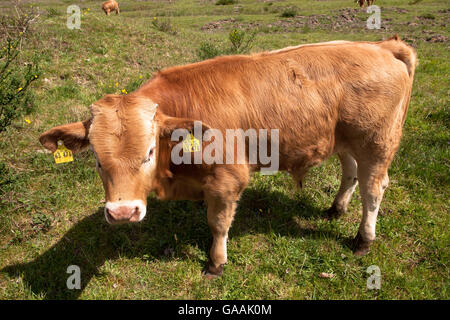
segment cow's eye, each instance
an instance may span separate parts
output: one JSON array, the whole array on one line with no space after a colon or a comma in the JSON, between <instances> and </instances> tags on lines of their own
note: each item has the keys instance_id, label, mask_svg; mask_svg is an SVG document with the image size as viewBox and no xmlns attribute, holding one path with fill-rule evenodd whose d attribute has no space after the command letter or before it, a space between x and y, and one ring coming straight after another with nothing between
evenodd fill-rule
<instances>
[{"instance_id":1,"label":"cow's eye","mask_svg":"<svg viewBox=\"0 0 450 320\"><path fill-rule=\"evenodd\" d=\"M143 161L146 162L147 162L151 160L153 156L154 152L154 149L156 148L151 148L145 160Z\"/></svg>"}]
</instances>

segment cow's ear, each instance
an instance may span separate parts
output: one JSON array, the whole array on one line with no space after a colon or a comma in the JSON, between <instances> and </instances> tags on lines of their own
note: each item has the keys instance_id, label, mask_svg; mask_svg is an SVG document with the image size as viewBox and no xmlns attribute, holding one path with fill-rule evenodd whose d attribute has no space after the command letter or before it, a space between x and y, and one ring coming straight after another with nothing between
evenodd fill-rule
<instances>
[{"instance_id":1,"label":"cow's ear","mask_svg":"<svg viewBox=\"0 0 450 320\"><path fill-rule=\"evenodd\" d=\"M209 126L202 122L201 121L184 118L170 117L164 117L160 122L160 137L165 138L170 138L175 130L180 129L184 129L190 132L194 132L194 129L198 130L201 126L202 134L209 129Z\"/></svg>"},{"instance_id":2,"label":"cow's ear","mask_svg":"<svg viewBox=\"0 0 450 320\"><path fill-rule=\"evenodd\" d=\"M89 119L82 122L77 122L59 126L53 128L43 133L39 138L40 143L47 149L53 152L55 152L57 148L57 144L59 140L63 141L64 145L74 153L82 151L89 146L89 142L88 135L92 119Z\"/></svg>"}]
</instances>

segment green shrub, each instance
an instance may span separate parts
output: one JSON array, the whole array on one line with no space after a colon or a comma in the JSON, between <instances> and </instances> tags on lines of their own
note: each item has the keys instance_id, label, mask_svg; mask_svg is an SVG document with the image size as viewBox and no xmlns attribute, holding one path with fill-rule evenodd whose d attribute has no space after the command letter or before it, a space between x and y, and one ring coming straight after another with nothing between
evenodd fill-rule
<instances>
[{"instance_id":1,"label":"green shrub","mask_svg":"<svg viewBox=\"0 0 450 320\"><path fill-rule=\"evenodd\" d=\"M174 35L177 34L177 30L173 27L170 20L168 19L161 19L161 20L155 17L154 17L152 21L152 24L154 28L162 32L163 32Z\"/></svg>"},{"instance_id":2,"label":"green shrub","mask_svg":"<svg viewBox=\"0 0 450 320\"><path fill-rule=\"evenodd\" d=\"M286 8L281 14L281 17L287 18L288 17L295 17L297 13L297 12L296 8L292 7L288 7L290 8Z\"/></svg>"},{"instance_id":3,"label":"green shrub","mask_svg":"<svg viewBox=\"0 0 450 320\"><path fill-rule=\"evenodd\" d=\"M425 19L427 19L434 20L435 18L435 16L434 15L430 13L427 13L420 16L421 17Z\"/></svg>"},{"instance_id":4,"label":"green shrub","mask_svg":"<svg viewBox=\"0 0 450 320\"><path fill-rule=\"evenodd\" d=\"M0 17L0 28L1 34L0 39L1 43L0 54L0 132L4 131L12 122L15 119L22 115L30 113L34 106L34 97L31 91L28 90L30 86L39 76L39 72L36 55L32 62L21 61L22 48L26 42L26 34L30 32L32 23L37 16L30 12L25 13L20 8L16 8L17 15L8 17L4 16Z\"/></svg>"},{"instance_id":5,"label":"green shrub","mask_svg":"<svg viewBox=\"0 0 450 320\"><path fill-rule=\"evenodd\" d=\"M229 34L229 40L231 43L230 53L233 54L239 54L248 52L251 48L253 42L256 35L256 32L246 33L245 31L237 29L233 29Z\"/></svg>"},{"instance_id":6,"label":"green shrub","mask_svg":"<svg viewBox=\"0 0 450 320\"><path fill-rule=\"evenodd\" d=\"M237 2L237 0L217 0L216 3L216 5L227 5L236 4Z\"/></svg>"},{"instance_id":7,"label":"green shrub","mask_svg":"<svg viewBox=\"0 0 450 320\"><path fill-rule=\"evenodd\" d=\"M250 50L254 40L257 32L255 31L248 33L242 30L238 29L234 29L230 31L228 37L229 43L223 45L219 47L214 44L210 42L205 42L201 43L200 47L197 52L198 57L202 60L210 59L223 54L239 54L246 53Z\"/></svg>"},{"instance_id":8,"label":"green shrub","mask_svg":"<svg viewBox=\"0 0 450 320\"><path fill-rule=\"evenodd\" d=\"M213 43L209 42L202 42L197 52L198 57L202 60L210 59L220 55L220 51Z\"/></svg>"},{"instance_id":9,"label":"green shrub","mask_svg":"<svg viewBox=\"0 0 450 320\"><path fill-rule=\"evenodd\" d=\"M245 36L245 32L242 30L237 29L233 29L229 34L229 39L232 45L233 50L238 51L241 47L243 43Z\"/></svg>"},{"instance_id":10,"label":"green shrub","mask_svg":"<svg viewBox=\"0 0 450 320\"><path fill-rule=\"evenodd\" d=\"M263 11L266 12L268 12L270 7L274 4L272 2L268 2L268 4L267 2L263 8Z\"/></svg>"}]
</instances>

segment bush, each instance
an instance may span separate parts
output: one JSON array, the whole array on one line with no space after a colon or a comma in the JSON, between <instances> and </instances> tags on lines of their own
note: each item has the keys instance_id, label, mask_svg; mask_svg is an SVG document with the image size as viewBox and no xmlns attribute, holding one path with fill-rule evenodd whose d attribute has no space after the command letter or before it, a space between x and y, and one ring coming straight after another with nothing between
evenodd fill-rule
<instances>
[{"instance_id":1,"label":"bush","mask_svg":"<svg viewBox=\"0 0 450 320\"><path fill-rule=\"evenodd\" d=\"M216 5L227 5L236 4L237 2L237 0L217 0L216 3Z\"/></svg>"},{"instance_id":2,"label":"bush","mask_svg":"<svg viewBox=\"0 0 450 320\"><path fill-rule=\"evenodd\" d=\"M202 60L210 59L220 55L220 51L215 45L210 42L202 42L197 52L198 57Z\"/></svg>"},{"instance_id":3,"label":"bush","mask_svg":"<svg viewBox=\"0 0 450 320\"><path fill-rule=\"evenodd\" d=\"M12 121L22 115L30 113L34 106L34 101L33 94L28 90L32 82L39 78L39 72L36 58L31 62L20 61L21 49L26 39L26 34L30 32L31 25L38 15L32 11L26 13L16 6L17 15L6 17L4 16L0 17L1 40L0 59L0 132L5 131Z\"/></svg>"},{"instance_id":4,"label":"bush","mask_svg":"<svg viewBox=\"0 0 450 320\"><path fill-rule=\"evenodd\" d=\"M219 47L214 44L210 42L205 42L201 43L199 50L197 52L198 57L202 60L209 59L213 58L222 54L239 54L246 53L250 50L256 35L256 31L249 33L249 34L242 30L237 29L233 29L229 34L228 39L230 43L229 44L225 44Z\"/></svg>"},{"instance_id":5,"label":"bush","mask_svg":"<svg viewBox=\"0 0 450 320\"><path fill-rule=\"evenodd\" d=\"M434 15L430 13L427 13L422 15L419 17L426 19L434 20L435 18L435 16Z\"/></svg>"},{"instance_id":6,"label":"bush","mask_svg":"<svg viewBox=\"0 0 450 320\"><path fill-rule=\"evenodd\" d=\"M283 18L290 17L295 17L297 13L297 12L296 8L290 7L291 8L287 8L281 13L281 17L285 17Z\"/></svg>"},{"instance_id":7,"label":"bush","mask_svg":"<svg viewBox=\"0 0 450 320\"><path fill-rule=\"evenodd\" d=\"M237 29L233 29L229 34L229 39L231 43L231 46L230 53L235 54L239 54L248 52L251 48L253 42L257 32L253 32L249 34L248 35L245 31Z\"/></svg>"},{"instance_id":8,"label":"bush","mask_svg":"<svg viewBox=\"0 0 450 320\"><path fill-rule=\"evenodd\" d=\"M173 27L169 19L165 19L161 20L154 17L152 21L152 24L154 28L162 32L168 33L173 35L177 34L177 30Z\"/></svg>"},{"instance_id":9,"label":"bush","mask_svg":"<svg viewBox=\"0 0 450 320\"><path fill-rule=\"evenodd\" d=\"M242 30L237 29L233 29L229 34L229 39L231 43L232 47L232 50L237 52L242 46L245 36L245 32Z\"/></svg>"}]
</instances>

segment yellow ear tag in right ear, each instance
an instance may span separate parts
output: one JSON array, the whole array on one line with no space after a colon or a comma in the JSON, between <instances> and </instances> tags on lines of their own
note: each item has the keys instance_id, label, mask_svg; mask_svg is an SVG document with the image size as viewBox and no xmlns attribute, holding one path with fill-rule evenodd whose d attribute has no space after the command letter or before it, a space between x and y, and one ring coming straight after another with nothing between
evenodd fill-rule
<instances>
[{"instance_id":1,"label":"yellow ear tag in right ear","mask_svg":"<svg viewBox=\"0 0 450 320\"><path fill-rule=\"evenodd\" d=\"M199 140L195 138L192 132L191 132L189 136L187 136L185 140L183 142L183 151L186 152L195 152L200 151L200 144Z\"/></svg>"},{"instance_id":2,"label":"yellow ear tag in right ear","mask_svg":"<svg viewBox=\"0 0 450 320\"><path fill-rule=\"evenodd\" d=\"M73 160L73 155L71 150L67 149L64 145L63 141L59 140L58 143L58 147L56 151L53 154L55 161L57 164L69 162L72 162Z\"/></svg>"}]
</instances>

